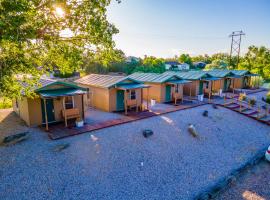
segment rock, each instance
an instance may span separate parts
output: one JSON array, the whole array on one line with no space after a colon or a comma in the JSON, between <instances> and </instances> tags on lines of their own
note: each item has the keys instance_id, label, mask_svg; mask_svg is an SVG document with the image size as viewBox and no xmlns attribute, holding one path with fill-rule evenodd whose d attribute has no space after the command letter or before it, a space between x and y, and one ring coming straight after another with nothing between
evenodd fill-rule
<instances>
[{"instance_id":1,"label":"rock","mask_svg":"<svg viewBox=\"0 0 270 200\"><path fill-rule=\"evenodd\" d=\"M152 135L153 135L153 131L151 130L143 130L143 136L146 138Z\"/></svg>"},{"instance_id":2,"label":"rock","mask_svg":"<svg viewBox=\"0 0 270 200\"><path fill-rule=\"evenodd\" d=\"M188 130L190 134L194 137L198 137L198 134L195 128L192 124L189 124Z\"/></svg>"},{"instance_id":3,"label":"rock","mask_svg":"<svg viewBox=\"0 0 270 200\"><path fill-rule=\"evenodd\" d=\"M60 144L55 146L54 150L55 152L59 152L69 147L71 145L68 143L64 144Z\"/></svg>"},{"instance_id":4,"label":"rock","mask_svg":"<svg viewBox=\"0 0 270 200\"><path fill-rule=\"evenodd\" d=\"M208 111L206 109L203 113L203 116L208 117Z\"/></svg>"},{"instance_id":5,"label":"rock","mask_svg":"<svg viewBox=\"0 0 270 200\"><path fill-rule=\"evenodd\" d=\"M212 104L212 105L214 109L218 109L218 106L216 104Z\"/></svg>"},{"instance_id":6,"label":"rock","mask_svg":"<svg viewBox=\"0 0 270 200\"><path fill-rule=\"evenodd\" d=\"M17 143L21 142L27 139L28 139L28 130L27 132L23 132L18 134L11 135L4 138L0 143L6 146L13 145Z\"/></svg>"}]
</instances>

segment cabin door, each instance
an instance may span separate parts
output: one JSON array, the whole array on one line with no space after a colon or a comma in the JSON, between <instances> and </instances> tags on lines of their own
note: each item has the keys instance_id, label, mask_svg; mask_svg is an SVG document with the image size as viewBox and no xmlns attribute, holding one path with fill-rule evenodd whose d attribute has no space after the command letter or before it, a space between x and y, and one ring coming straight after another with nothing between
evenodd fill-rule
<instances>
[{"instance_id":1,"label":"cabin door","mask_svg":"<svg viewBox=\"0 0 270 200\"><path fill-rule=\"evenodd\" d=\"M46 99L46 108L48 123L50 123L55 122L55 118L54 109L53 99ZM45 116L44 101L45 100L41 99L41 103L42 115L42 122L44 125L45 121Z\"/></svg>"},{"instance_id":2,"label":"cabin door","mask_svg":"<svg viewBox=\"0 0 270 200\"><path fill-rule=\"evenodd\" d=\"M199 88L199 95L203 94L204 82L202 81L200 81Z\"/></svg>"},{"instance_id":3,"label":"cabin door","mask_svg":"<svg viewBox=\"0 0 270 200\"><path fill-rule=\"evenodd\" d=\"M227 91L228 89L228 81L226 77L224 80L224 91Z\"/></svg>"},{"instance_id":4,"label":"cabin door","mask_svg":"<svg viewBox=\"0 0 270 200\"><path fill-rule=\"evenodd\" d=\"M117 90L116 101L116 109L117 111L121 111L124 110L124 91L122 90Z\"/></svg>"},{"instance_id":5,"label":"cabin door","mask_svg":"<svg viewBox=\"0 0 270 200\"><path fill-rule=\"evenodd\" d=\"M171 100L171 85L166 85L165 90L165 100L166 102L170 102Z\"/></svg>"}]
</instances>

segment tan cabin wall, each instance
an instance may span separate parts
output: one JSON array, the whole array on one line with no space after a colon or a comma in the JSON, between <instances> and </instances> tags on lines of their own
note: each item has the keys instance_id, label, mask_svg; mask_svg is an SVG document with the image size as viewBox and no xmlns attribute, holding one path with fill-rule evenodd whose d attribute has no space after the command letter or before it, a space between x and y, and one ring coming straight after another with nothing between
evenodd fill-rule
<instances>
[{"instance_id":1,"label":"tan cabin wall","mask_svg":"<svg viewBox=\"0 0 270 200\"><path fill-rule=\"evenodd\" d=\"M212 81L212 90L213 90L216 91L214 90L219 91L221 88L223 91L224 85L224 79L222 79L218 80Z\"/></svg>"},{"instance_id":2,"label":"tan cabin wall","mask_svg":"<svg viewBox=\"0 0 270 200\"><path fill-rule=\"evenodd\" d=\"M18 106L17 108L16 105L16 100L13 100L13 109L24 122L25 120L25 122L29 127L30 125L29 115L28 104L28 99L25 97L21 98L23 99L19 99L17 100Z\"/></svg>"},{"instance_id":3,"label":"tan cabin wall","mask_svg":"<svg viewBox=\"0 0 270 200\"><path fill-rule=\"evenodd\" d=\"M243 78L235 78L233 79L234 81L234 88L237 89L241 89L243 86Z\"/></svg>"},{"instance_id":4,"label":"tan cabin wall","mask_svg":"<svg viewBox=\"0 0 270 200\"><path fill-rule=\"evenodd\" d=\"M116 111L117 94L117 90L116 88L112 88L110 89L109 90L109 110L107 111L111 112Z\"/></svg>"},{"instance_id":5,"label":"tan cabin wall","mask_svg":"<svg viewBox=\"0 0 270 200\"><path fill-rule=\"evenodd\" d=\"M157 83L145 83L151 87L148 88L149 92L148 100L153 99L154 99L158 102L162 102L161 96L162 90L162 85ZM147 100L147 88L144 88L143 91L143 99L146 100Z\"/></svg>"},{"instance_id":6,"label":"tan cabin wall","mask_svg":"<svg viewBox=\"0 0 270 200\"><path fill-rule=\"evenodd\" d=\"M110 110L110 94L109 89L96 87L80 84L78 85L85 88L88 88L90 92L91 104L93 107L101 110L109 112ZM112 93L111 95L113 95Z\"/></svg>"},{"instance_id":7,"label":"tan cabin wall","mask_svg":"<svg viewBox=\"0 0 270 200\"><path fill-rule=\"evenodd\" d=\"M199 80L195 80L190 83L184 85L183 89L183 93L184 95L188 95L189 97L190 93L190 88L191 90L191 96L195 96L198 95L199 91L199 85L200 81Z\"/></svg>"},{"instance_id":8,"label":"tan cabin wall","mask_svg":"<svg viewBox=\"0 0 270 200\"><path fill-rule=\"evenodd\" d=\"M37 126L42 124L42 113L41 104L41 100L40 98L37 98L33 99L28 99L29 113L29 124L30 122L29 126Z\"/></svg>"}]
</instances>

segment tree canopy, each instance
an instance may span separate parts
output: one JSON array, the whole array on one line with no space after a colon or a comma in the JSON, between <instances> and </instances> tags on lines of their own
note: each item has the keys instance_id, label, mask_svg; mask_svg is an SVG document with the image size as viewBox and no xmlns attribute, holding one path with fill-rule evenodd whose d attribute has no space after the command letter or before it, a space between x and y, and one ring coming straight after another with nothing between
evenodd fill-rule
<instances>
[{"instance_id":1,"label":"tree canopy","mask_svg":"<svg viewBox=\"0 0 270 200\"><path fill-rule=\"evenodd\" d=\"M115 45L113 41L112 36L118 32L117 28L112 24L108 22L106 14L106 7L110 4L111 0L81 0L16 0L12 1L8 0L0 0L0 96L16 97L20 96L23 89L17 78L20 77L20 81L26 82L28 86L24 91L27 96L33 95L31 88L37 83L37 79L45 72L54 68L58 68L63 73L69 73L76 70L81 67L84 55L91 56L97 60L101 60L105 63L113 54Z\"/></svg>"}]
</instances>

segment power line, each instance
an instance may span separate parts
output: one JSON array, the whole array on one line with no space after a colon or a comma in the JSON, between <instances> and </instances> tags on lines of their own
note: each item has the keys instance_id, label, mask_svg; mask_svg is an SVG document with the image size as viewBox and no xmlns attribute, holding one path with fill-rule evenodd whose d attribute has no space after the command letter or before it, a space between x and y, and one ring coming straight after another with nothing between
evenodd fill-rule
<instances>
[{"instance_id":1,"label":"power line","mask_svg":"<svg viewBox=\"0 0 270 200\"><path fill-rule=\"evenodd\" d=\"M232 65L232 56L237 56L237 61L236 66L238 66L240 53L241 45L241 39L243 35L244 35L246 34L242 31L233 31L231 35L228 36L232 38L231 42L230 59L230 65Z\"/></svg>"}]
</instances>

